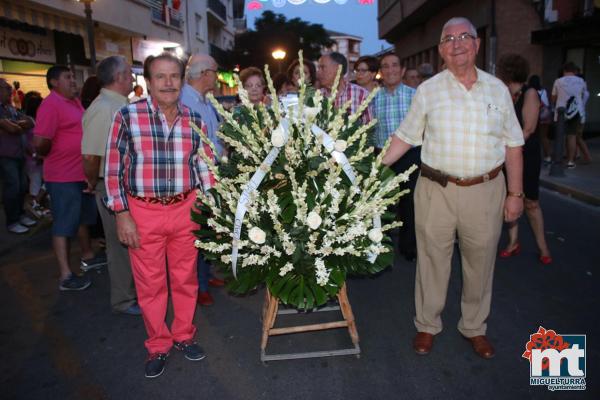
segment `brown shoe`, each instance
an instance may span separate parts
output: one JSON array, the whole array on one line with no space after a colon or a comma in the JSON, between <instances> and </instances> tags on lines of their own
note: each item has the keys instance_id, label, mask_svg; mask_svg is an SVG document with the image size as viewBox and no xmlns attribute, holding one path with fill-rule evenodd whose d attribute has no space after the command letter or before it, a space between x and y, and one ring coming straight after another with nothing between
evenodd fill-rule
<instances>
[{"instance_id":1,"label":"brown shoe","mask_svg":"<svg viewBox=\"0 0 600 400\"><path fill-rule=\"evenodd\" d=\"M424 355L428 354L431 350L433 342L434 335L428 333L422 332L418 332L413 341L413 347L416 353L420 355Z\"/></svg>"},{"instance_id":2,"label":"brown shoe","mask_svg":"<svg viewBox=\"0 0 600 400\"><path fill-rule=\"evenodd\" d=\"M472 337L466 339L470 341L473 348L476 354L485 359L492 359L495 355L495 351L493 347L485 335L478 336Z\"/></svg>"}]
</instances>

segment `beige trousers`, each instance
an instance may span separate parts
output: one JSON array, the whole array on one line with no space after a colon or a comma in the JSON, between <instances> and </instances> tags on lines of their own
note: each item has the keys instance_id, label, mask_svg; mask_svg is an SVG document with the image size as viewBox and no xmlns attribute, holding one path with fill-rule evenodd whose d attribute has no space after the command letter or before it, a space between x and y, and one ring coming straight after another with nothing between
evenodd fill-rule
<instances>
[{"instance_id":1,"label":"beige trousers","mask_svg":"<svg viewBox=\"0 0 600 400\"><path fill-rule=\"evenodd\" d=\"M449 182L445 188L439 184L421 176L418 179L415 191L415 219L417 246L417 267L415 289L416 316L414 320L417 331L436 334L442 331L441 314L445 305L451 269L451 263L455 239L458 234L462 265L463 284L461 302L462 315L457 328L466 337L484 335L486 331L486 321L490 310L493 276L497 247L503 220L503 210L506 194L505 179L500 173L494 180L467 187L461 187Z\"/></svg>"},{"instance_id":2,"label":"beige trousers","mask_svg":"<svg viewBox=\"0 0 600 400\"><path fill-rule=\"evenodd\" d=\"M118 312L124 311L137 302L137 296L134 284L129 255L128 248L122 245L119 240L117 234L115 215L107 209L102 200L106 195L106 190L104 180L100 180L96 186L96 200L100 216L102 221L106 242L108 269L110 280L110 298L112 309Z\"/></svg>"}]
</instances>

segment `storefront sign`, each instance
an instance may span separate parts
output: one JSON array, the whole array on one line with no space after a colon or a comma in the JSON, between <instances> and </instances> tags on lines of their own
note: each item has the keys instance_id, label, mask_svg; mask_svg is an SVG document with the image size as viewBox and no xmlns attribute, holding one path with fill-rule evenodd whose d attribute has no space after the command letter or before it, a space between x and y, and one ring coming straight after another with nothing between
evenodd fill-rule
<instances>
[{"instance_id":1,"label":"storefront sign","mask_svg":"<svg viewBox=\"0 0 600 400\"><path fill-rule=\"evenodd\" d=\"M160 54L164 51L166 47L174 47L179 45L176 43L162 42L149 40L145 40L137 38L132 38L132 43L133 57L134 61L137 61L143 63L146 58L151 55L156 56Z\"/></svg>"},{"instance_id":2,"label":"storefront sign","mask_svg":"<svg viewBox=\"0 0 600 400\"><path fill-rule=\"evenodd\" d=\"M0 28L0 57L40 62L45 62L53 64L56 63L56 56L53 38L49 35L43 36L20 31L16 31L5 28Z\"/></svg>"}]
</instances>

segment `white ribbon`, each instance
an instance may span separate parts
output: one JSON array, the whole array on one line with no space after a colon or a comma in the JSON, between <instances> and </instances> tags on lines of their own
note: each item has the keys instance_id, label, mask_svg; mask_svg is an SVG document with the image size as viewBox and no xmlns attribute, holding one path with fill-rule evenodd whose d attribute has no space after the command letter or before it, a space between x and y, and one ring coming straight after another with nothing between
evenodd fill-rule
<instances>
[{"instance_id":1,"label":"white ribbon","mask_svg":"<svg viewBox=\"0 0 600 400\"><path fill-rule=\"evenodd\" d=\"M258 169L253 175L243 191L241 195L236 209L233 234L232 253L232 269L234 277L236 277L236 272L238 253L242 227L243 219L247 211L247 206L250 200L251 195L257 189L281 150L289 138L289 122L287 118L281 118L280 123L285 133L285 139L282 147L273 147ZM318 137L322 137L324 147L330 153L337 163L341 165L342 169L352 184L356 182L356 176L353 169L344 153L335 150L335 141L326 132L316 125L314 123L311 127L311 132ZM280 100L287 115L291 114L294 119L299 118L298 97L289 95ZM373 228L381 228L381 222L379 214L373 217ZM373 264L378 256L374 253L370 253L368 261Z\"/></svg>"}]
</instances>

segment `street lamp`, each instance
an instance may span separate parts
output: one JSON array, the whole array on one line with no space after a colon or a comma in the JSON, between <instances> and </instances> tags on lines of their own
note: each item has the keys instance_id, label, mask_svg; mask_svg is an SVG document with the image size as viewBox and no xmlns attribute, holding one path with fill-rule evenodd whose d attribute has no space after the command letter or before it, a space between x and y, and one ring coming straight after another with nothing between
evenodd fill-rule
<instances>
[{"instance_id":1,"label":"street lamp","mask_svg":"<svg viewBox=\"0 0 600 400\"><path fill-rule=\"evenodd\" d=\"M278 63L278 72L281 73L281 67L282 61L285 57L286 56L286 52L282 49L277 49L272 52L272 56Z\"/></svg>"},{"instance_id":2,"label":"street lamp","mask_svg":"<svg viewBox=\"0 0 600 400\"><path fill-rule=\"evenodd\" d=\"M96 0L76 0L79 2L84 3L86 19L89 49L90 49L90 61L92 72L94 75L96 71L96 52L94 38L94 27L92 17L92 13L91 4Z\"/></svg>"}]
</instances>

